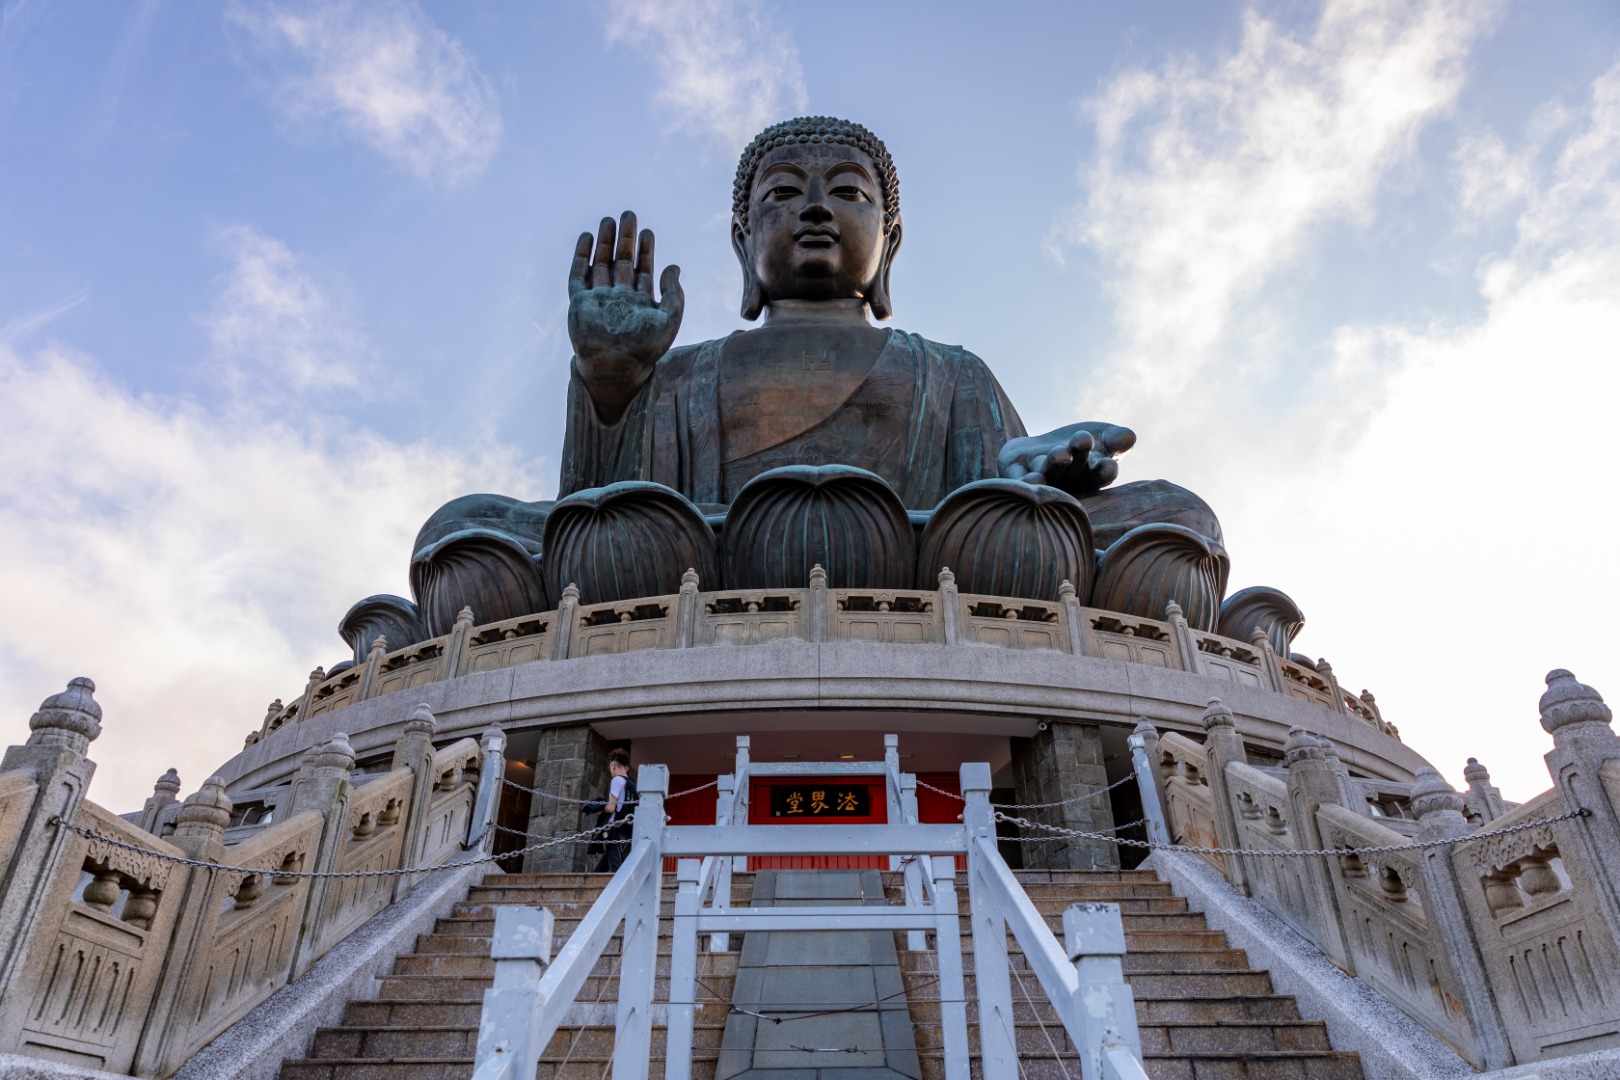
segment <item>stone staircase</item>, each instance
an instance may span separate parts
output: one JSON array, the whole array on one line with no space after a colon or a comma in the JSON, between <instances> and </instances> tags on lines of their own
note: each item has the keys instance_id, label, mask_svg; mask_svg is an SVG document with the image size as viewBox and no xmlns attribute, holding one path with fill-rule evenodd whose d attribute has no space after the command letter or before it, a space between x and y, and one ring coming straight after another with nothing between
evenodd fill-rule
<instances>
[{"instance_id":1,"label":"stone staircase","mask_svg":"<svg viewBox=\"0 0 1620 1080\"><path fill-rule=\"evenodd\" d=\"M1026 871L1018 876L1057 934L1063 908L1076 901L1112 901L1121 905L1128 942L1125 971L1135 995L1147 1072L1155 1080L1362 1080L1357 1055L1332 1051L1322 1024L1302 1021L1292 998L1273 994L1268 974L1248 968L1247 959L1149 871ZM282 1080L464 1080L471 1076L483 990L490 985L494 964L488 957L495 904L517 903L545 905L555 915L554 953L561 948L608 880L604 874L516 874L488 876L381 979L376 998L350 1001L341 1027L320 1029L306 1058L283 1063ZM572 1012L546 1049L536 1080L609 1080L611 1069L620 944L616 937L588 979ZM1050 1005L1039 999L1039 986L1014 942L1009 941L1021 1080L1080 1080L1076 1052ZM716 1000L698 1010L694 1031L694 1079L712 1080L731 997L738 953L700 953L698 998ZM925 1080L944 1080L933 955L904 952L900 956ZM971 939L964 914L963 956L967 968L971 1049L978 1054ZM655 1000L667 998L670 941L666 925L660 941ZM664 1028L653 1028L651 1076L663 1077ZM752 874L733 878L733 906L748 906ZM883 875L892 902L899 902L899 875ZM669 915L675 884L666 877L664 916Z\"/></svg>"},{"instance_id":2,"label":"stone staircase","mask_svg":"<svg viewBox=\"0 0 1620 1080\"><path fill-rule=\"evenodd\" d=\"M1101 901L1119 903L1127 939L1124 973L1134 995L1146 1071L1151 1080L1364 1080L1358 1054L1333 1051L1322 1023L1301 1020L1294 998L1274 993L1268 973L1250 968L1245 953L1228 945L1224 932L1209 929L1203 915L1190 912L1187 903L1150 870L1128 871L1019 871L1020 882L1061 942L1061 913L1074 902ZM1080 1080L1077 1053L1017 944L1008 937L1009 962L1021 1080ZM925 1080L944 1080L939 1014L934 953L900 953ZM962 895L962 945L967 988L972 1075L979 1078L976 990L965 891Z\"/></svg>"}]
</instances>

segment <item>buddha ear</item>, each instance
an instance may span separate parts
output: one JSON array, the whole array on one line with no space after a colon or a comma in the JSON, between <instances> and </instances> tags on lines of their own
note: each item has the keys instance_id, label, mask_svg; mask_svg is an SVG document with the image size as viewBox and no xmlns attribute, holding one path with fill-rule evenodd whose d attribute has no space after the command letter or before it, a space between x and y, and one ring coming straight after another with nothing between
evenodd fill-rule
<instances>
[{"instance_id":1,"label":"buddha ear","mask_svg":"<svg viewBox=\"0 0 1620 1080\"><path fill-rule=\"evenodd\" d=\"M753 321L759 317L765 305L765 296L753 269L748 245L749 241L748 232L738 217L733 215L731 233L732 245L743 275L743 296L740 315L746 320Z\"/></svg>"},{"instance_id":2,"label":"buddha ear","mask_svg":"<svg viewBox=\"0 0 1620 1080\"><path fill-rule=\"evenodd\" d=\"M902 234L901 222L898 216L884 237L883 253L877 277L868 291L867 301L873 318L878 321L886 321L892 314L889 284L892 264L901 244Z\"/></svg>"}]
</instances>

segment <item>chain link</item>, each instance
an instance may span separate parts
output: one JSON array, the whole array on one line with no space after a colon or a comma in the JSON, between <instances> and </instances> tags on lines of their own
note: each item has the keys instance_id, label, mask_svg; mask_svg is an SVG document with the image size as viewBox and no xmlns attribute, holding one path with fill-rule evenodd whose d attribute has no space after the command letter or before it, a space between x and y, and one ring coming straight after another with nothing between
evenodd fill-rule
<instances>
[{"instance_id":1,"label":"chain link","mask_svg":"<svg viewBox=\"0 0 1620 1080\"><path fill-rule=\"evenodd\" d=\"M438 873L454 869L494 862L565 844L586 840L596 831L594 827L575 834L552 837L511 852L487 855L429 866L369 871L307 871L231 865L173 855L153 850L65 821L55 814L49 821L79 835L114 847L175 864L230 873L313 879L345 879L391 877ZM626 824L633 820L632 814L618 824Z\"/></svg>"},{"instance_id":2,"label":"chain link","mask_svg":"<svg viewBox=\"0 0 1620 1080\"><path fill-rule=\"evenodd\" d=\"M1101 832L1068 829L1030 821L1024 818L998 813L994 814L995 820L1009 822L1024 828L1038 829L1059 836L1100 840L1118 845L1150 850L1174 851L1198 854L1268 857L1333 857L1379 855L1422 850L1471 842L1515 833L1570 819L1592 816L1589 809L1581 808L1566 813L1489 831L1484 831L1461 836L1402 844L1355 848L1321 849L1252 849L1199 846L1136 840L1111 836Z\"/></svg>"}]
</instances>

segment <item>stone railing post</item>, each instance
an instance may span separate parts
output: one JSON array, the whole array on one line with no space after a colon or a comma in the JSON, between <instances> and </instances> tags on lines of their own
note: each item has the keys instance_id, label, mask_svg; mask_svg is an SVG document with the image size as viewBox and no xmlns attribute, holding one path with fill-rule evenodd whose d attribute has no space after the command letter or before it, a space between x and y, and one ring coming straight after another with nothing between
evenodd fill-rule
<instances>
[{"instance_id":1,"label":"stone railing post","mask_svg":"<svg viewBox=\"0 0 1620 1080\"><path fill-rule=\"evenodd\" d=\"M1573 819L1557 827L1561 837L1573 837L1575 843L1559 848L1577 888L1585 881L1612 934L1620 938L1620 839L1620 776L1603 777L1605 763L1620 758L1620 737L1612 730L1612 712L1595 689L1578 682L1568 670L1556 669L1546 676L1547 689L1540 700L1541 725L1554 739L1554 748L1544 759L1567 810L1589 810L1589 816Z\"/></svg>"},{"instance_id":2,"label":"stone railing post","mask_svg":"<svg viewBox=\"0 0 1620 1080\"><path fill-rule=\"evenodd\" d=\"M1331 740L1324 737L1318 737L1318 742L1322 749L1326 763L1338 779L1342 804L1353 811L1365 817L1371 817L1371 808L1359 786L1351 777L1348 768L1343 762Z\"/></svg>"},{"instance_id":3,"label":"stone railing post","mask_svg":"<svg viewBox=\"0 0 1620 1080\"><path fill-rule=\"evenodd\" d=\"M658 861L637 886L626 913L622 932L620 958L620 991L616 1009L613 1075L647 1077L652 1027L651 1011L657 968L659 914L663 875ZM646 764L637 769L637 802L633 812L632 847L626 854L626 862L635 853L648 848L655 861L661 857L669 774L664 765Z\"/></svg>"},{"instance_id":4,"label":"stone railing post","mask_svg":"<svg viewBox=\"0 0 1620 1080\"><path fill-rule=\"evenodd\" d=\"M689 568L683 573L677 602L676 619L676 648L691 648L697 644L697 634L698 620L701 608L699 596L700 578L695 568Z\"/></svg>"},{"instance_id":5,"label":"stone railing post","mask_svg":"<svg viewBox=\"0 0 1620 1080\"><path fill-rule=\"evenodd\" d=\"M1507 811L1499 789L1490 783L1490 775L1486 767L1478 762L1477 758L1469 757L1463 772L1468 788L1465 798L1466 810L1479 818L1481 824L1488 824L1500 817Z\"/></svg>"},{"instance_id":6,"label":"stone railing post","mask_svg":"<svg viewBox=\"0 0 1620 1080\"><path fill-rule=\"evenodd\" d=\"M324 822L311 871L330 872L337 869L341 853L348 837L347 813L355 755L345 733L337 732L331 740L307 753L303 763L309 770L308 776L295 780L289 816L309 810L323 814ZM313 878L306 896L300 935L294 953L290 974L295 978L303 974L317 959L326 899L332 888L332 879Z\"/></svg>"},{"instance_id":7,"label":"stone railing post","mask_svg":"<svg viewBox=\"0 0 1620 1080\"><path fill-rule=\"evenodd\" d=\"M1089 655L1091 651L1088 645L1088 629L1076 589L1071 581L1065 579L1060 582L1059 593L1060 608L1067 635L1070 653L1076 656Z\"/></svg>"},{"instance_id":8,"label":"stone railing post","mask_svg":"<svg viewBox=\"0 0 1620 1080\"><path fill-rule=\"evenodd\" d=\"M269 734L271 730L270 724L281 714L285 706L279 696L269 704L264 718L258 733L261 739Z\"/></svg>"},{"instance_id":9,"label":"stone railing post","mask_svg":"<svg viewBox=\"0 0 1620 1080\"><path fill-rule=\"evenodd\" d=\"M1257 627L1251 636L1250 643L1258 655L1269 688L1278 694L1284 692L1284 682L1279 660L1264 629Z\"/></svg>"},{"instance_id":10,"label":"stone railing post","mask_svg":"<svg viewBox=\"0 0 1620 1080\"><path fill-rule=\"evenodd\" d=\"M1317 812L1324 805L1343 805L1343 793L1338 776L1329 764L1319 739L1300 727L1291 728L1285 747L1285 765L1288 771L1289 824L1293 846L1299 849L1320 849L1325 847ZM1300 859L1302 884L1308 889L1307 906L1317 933L1317 946L1334 962L1354 974L1353 960L1345 943L1343 922L1330 869L1322 858Z\"/></svg>"},{"instance_id":11,"label":"stone railing post","mask_svg":"<svg viewBox=\"0 0 1620 1080\"><path fill-rule=\"evenodd\" d=\"M1170 843L1167 819L1156 762L1158 755L1158 732L1145 718L1141 718L1128 739L1139 796L1142 805L1148 841L1164 845Z\"/></svg>"},{"instance_id":12,"label":"stone railing post","mask_svg":"<svg viewBox=\"0 0 1620 1080\"><path fill-rule=\"evenodd\" d=\"M1349 710L1346 704L1344 693L1337 680L1331 665L1325 658L1319 658L1316 665L1316 671L1328 685L1334 709L1341 714L1347 714Z\"/></svg>"},{"instance_id":13,"label":"stone railing post","mask_svg":"<svg viewBox=\"0 0 1620 1080\"><path fill-rule=\"evenodd\" d=\"M943 641L947 645L955 645L961 642L962 610L958 587L952 571L947 567L942 567L938 575L940 615Z\"/></svg>"},{"instance_id":14,"label":"stone railing post","mask_svg":"<svg viewBox=\"0 0 1620 1080\"><path fill-rule=\"evenodd\" d=\"M153 795L146 800L142 810L138 825L142 829L153 834L157 833L159 821L165 809L178 801L178 794L181 788L181 781L176 769L170 767L154 784Z\"/></svg>"},{"instance_id":15,"label":"stone railing post","mask_svg":"<svg viewBox=\"0 0 1620 1080\"><path fill-rule=\"evenodd\" d=\"M822 643L829 639L829 628L832 621L830 609L832 599L825 570L820 564L815 564L810 571L808 606L810 642Z\"/></svg>"},{"instance_id":16,"label":"stone railing post","mask_svg":"<svg viewBox=\"0 0 1620 1080\"><path fill-rule=\"evenodd\" d=\"M18 987L27 947L60 875L71 873L76 881L80 866L62 866L63 849L70 834L52 820L74 821L96 766L85 756L90 743L101 734L101 709L93 696L95 688L90 678L74 678L63 692L46 698L29 722L31 733L25 745L9 747L0 761L0 773L23 769L33 773L37 787L32 806L23 820L9 853L0 848L0 857L9 854L9 864L0 864L0 986Z\"/></svg>"},{"instance_id":17,"label":"stone railing post","mask_svg":"<svg viewBox=\"0 0 1620 1080\"><path fill-rule=\"evenodd\" d=\"M1237 824L1237 815L1229 788L1226 767L1231 762L1247 763L1246 743L1242 735L1237 731L1233 714L1218 698L1211 698L1201 720L1206 733L1205 746L1207 764L1205 778L1211 793L1219 847L1242 848L1242 835ZM1247 895L1249 891L1247 870L1241 856L1227 855L1222 857L1227 877L1234 887Z\"/></svg>"},{"instance_id":18,"label":"stone railing post","mask_svg":"<svg viewBox=\"0 0 1620 1080\"><path fill-rule=\"evenodd\" d=\"M1166 605L1165 619L1170 623L1177 652L1183 670L1197 674L1202 674L1203 670L1196 642L1186 621L1183 610L1177 602L1173 600Z\"/></svg>"},{"instance_id":19,"label":"stone railing post","mask_svg":"<svg viewBox=\"0 0 1620 1080\"><path fill-rule=\"evenodd\" d=\"M138 1046L132 1071L135 1075L167 1076L181 1065L190 1049L190 1020L203 1012L208 950L215 937L221 912L217 887L226 872L203 868L187 868L183 875L172 877L167 888L178 904L159 979L148 1012L149 1021ZM177 815L175 833L167 839L189 858L218 863L228 861L224 837L234 809L221 776L211 776L182 803ZM235 892L257 888L263 877L243 874Z\"/></svg>"},{"instance_id":20,"label":"stone railing post","mask_svg":"<svg viewBox=\"0 0 1620 1080\"><path fill-rule=\"evenodd\" d=\"M373 641L363 662L358 693L358 700L367 700L375 696L383 658L389 649L386 637L380 634Z\"/></svg>"},{"instance_id":21,"label":"stone railing post","mask_svg":"<svg viewBox=\"0 0 1620 1080\"><path fill-rule=\"evenodd\" d=\"M407 806L402 816L404 835L401 847L401 861L404 866L418 865L432 801L432 795L438 779L433 767L436 721L428 705L422 702L416 706L404 724L401 736L396 744L391 764L393 769L410 768L414 773ZM415 875L394 878L393 898L396 903L410 892L418 880Z\"/></svg>"},{"instance_id":22,"label":"stone railing post","mask_svg":"<svg viewBox=\"0 0 1620 1080\"><path fill-rule=\"evenodd\" d=\"M1453 986L1441 988L1461 1000L1473 1043L1478 1051L1477 1063L1490 1070L1514 1064L1503 1020L1487 974L1462 893L1451 846L1436 846L1417 851L1423 874L1422 894L1424 918L1432 936L1430 946L1435 955L1442 956L1453 977ZM1422 842L1466 836L1472 829L1463 813L1464 800L1434 768L1425 766L1417 770L1411 804L1420 826L1415 839Z\"/></svg>"},{"instance_id":23,"label":"stone railing post","mask_svg":"<svg viewBox=\"0 0 1620 1080\"><path fill-rule=\"evenodd\" d=\"M504 786L506 735L498 725L491 725L482 733L480 742L483 752L472 822L469 829L468 850L476 850L486 854L492 851L496 832L495 827Z\"/></svg>"},{"instance_id":24,"label":"stone railing post","mask_svg":"<svg viewBox=\"0 0 1620 1080\"><path fill-rule=\"evenodd\" d=\"M568 658L574 629L577 623L580 592L576 584L570 583L565 587L554 618L551 656L551 660L564 660Z\"/></svg>"},{"instance_id":25,"label":"stone railing post","mask_svg":"<svg viewBox=\"0 0 1620 1080\"><path fill-rule=\"evenodd\" d=\"M454 679L460 675L465 662L466 655L471 645L471 632L473 628L475 616L470 606L464 606L458 613L444 648L444 655L441 662L442 678L446 680Z\"/></svg>"},{"instance_id":26,"label":"stone railing post","mask_svg":"<svg viewBox=\"0 0 1620 1080\"><path fill-rule=\"evenodd\" d=\"M323 667L317 666L309 675L305 688L299 700L294 720L295 724L309 719L310 710L314 702L316 689L326 680L326 674Z\"/></svg>"}]
</instances>

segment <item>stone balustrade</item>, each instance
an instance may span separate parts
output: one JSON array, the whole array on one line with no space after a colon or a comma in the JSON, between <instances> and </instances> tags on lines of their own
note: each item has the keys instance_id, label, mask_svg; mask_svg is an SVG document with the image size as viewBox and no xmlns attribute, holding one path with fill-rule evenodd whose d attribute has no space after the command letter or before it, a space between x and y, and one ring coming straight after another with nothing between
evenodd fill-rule
<instances>
[{"instance_id":1,"label":"stone balustrade","mask_svg":"<svg viewBox=\"0 0 1620 1080\"><path fill-rule=\"evenodd\" d=\"M1064 581L1057 602L959 593L950 570L942 571L938 590L834 589L817 567L808 588L700 592L696 573L688 571L678 594L583 606L570 585L556 610L475 626L473 611L463 609L449 634L390 652L379 638L361 664L329 676L317 668L301 695L287 705L273 703L261 725L245 741L249 746L292 723L339 710L357 702L463 675L543 661L558 661L652 650L846 641L890 645L977 645L1014 650L1041 650L1190 672L1274 692L1361 719L1397 739L1398 731L1382 719L1370 694L1358 697L1342 691L1325 661L1312 667L1277 655L1262 632L1247 643L1191 629L1174 602L1160 621L1080 606L1075 589Z\"/></svg>"},{"instance_id":2,"label":"stone balustrade","mask_svg":"<svg viewBox=\"0 0 1620 1080\"><path fill-rule=\"evenodd\" d=\"M1241 851L1199 855L1342 967L1382 993L1478 1068L1496 1068L1620 1045L1620 742L1601 697L1558 670L1542 700L1542 724L1555 738L1546 759L1556 786L1519 807L1503 803L1482 766L1470 758L1467 795L1454 791L1434 769L1421 769L1413 785L1353 780L1327 741L1296 728L1291 734L1282 771L1248 764L1245 742L1218 701L1204 713L1205 743L1172 732L1147 734L1153 776L1172 842ZM1358 855L1355 850L1454 839L1454 844ZM1340 857L1288 854L1314 850L1344 851ZM1384 818L1393 804L1413 820Z\"/></svg>"},{"instance_id":3,"label":"stone balustrade","mask_svg":"<svg viewBox=\"0 0 1620 1080\"><path fill-rule=\"evenodd\" d=\"M41 706L27 745L9 748L0 767L0 964L7 993L0 1001L0 1049L146 1078L167 1076L201 1047L300 974L356 928L408 891L420 875L355 878L309 877L300 872L384 871L443 863L467 844L481 772L492 760L474 738L434 748L434 718L422 708L412 715L387 772L356 774L354 754L341 735L309 750L293 783L268 794L274 822L254 828L233 827L233 804L218 776L180 803L178 777L166 775L136 822L126 820L83 798L95 766L84 756L101 720L90 680L80 679ZM217 865L192 866L162 856Z\"/></svg>"}]
</instances>

